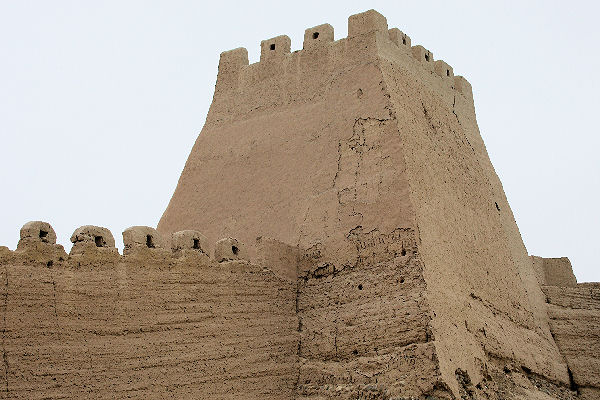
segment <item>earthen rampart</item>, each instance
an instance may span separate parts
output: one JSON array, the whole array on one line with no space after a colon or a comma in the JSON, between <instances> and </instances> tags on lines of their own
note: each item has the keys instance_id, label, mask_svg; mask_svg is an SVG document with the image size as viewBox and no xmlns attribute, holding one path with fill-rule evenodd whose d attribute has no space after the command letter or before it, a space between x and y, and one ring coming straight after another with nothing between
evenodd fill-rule
<instances>
[{"instance_id":1,"label":"earthen rampart","mask_svg":"<svg viewBox=\"0 0 600 400\"><path fill-rule=\"evenodd\" d=\"M303 49L292 53L289 38L281 36L261 42L261 61L250 65L245 48L222 53L214 97L205 125L192 150L174 195L157 228L166 233L199 227L210 240L232 235L247 243L261 234L306 249L318 249L321 259L317 274L360 268L361 248L375 235L380 240L397 232L414 232L425 290L419 310L426 309L441 376L456 396L460 388L455 376L459 369L477 384L482 382L493 359L508 361L565 386L569 381L567 367L551 337L544 298L506 198L478 130L470 85L445 62L435 60L432 52L416 44L402 32L388 26L385 17L372 10L348 18L348 37L335 41L332 27L324 25L306 30ZM320 364L322 377L333 367L325 364ZM357 246L356 239L368 241Z\"/></svg>"},{"instance_id":2,"label":"earthen rampart","mask_svg":"<svg viewBox=\"0 0 600 400\"><path fill-rule=\"evenodd\" d=\"M123 256L115 249L113 235L104 228L86 225L73 232L71 253L66 254L48 223L26 223L16 252L0 247L4 283L4 349L6 394L26 398L36 391L47 397L73 396L88 392L93 397L161 397L321 399L462 399L489 398L573 399L597 394L597 375L583 366L598 364L596 346L574 339L575 334L597 323L595 286L578 286L566 259L542 259L528 256L501 184L493 168L477 126L471 86L448 65L397 28L390 29L384 16L372 10L348 18L348 37L335 41L333 28L327 23L305 30L303 49L292 52L289 36L262 40L260 61L250 65L246 48L221 53L215 92L206 123L193 148L170 203L157 228L138 226L123 231ZM575 350L588 344L590 350L579 354Z\"/></svg>"},{"instance_id":3,"label":"earthen rampart","mask_svg":"<svg viewBox=\"0 0 600 400\"><path fill-rule=\"evenodd\" d=\"M539 282L545 295L547 310L549 316L552 335L568 365L571 389L577 392L580 398L592 400L600 398L600 283L577 283L569 259L565 257L559 258L545 258L532 256Z\"/></svg>"},{"instance_id":4,"label":"earthen rampart","mask_svg":"<svg viewBox=\"0 0 600 400\"><path fill-rule=\"evenodd\" d=\"M296 282L241 257L212 257L205 238L197 231L178 232L169 240L149 227L131 227L123 233L126 250L125 255L118 254L111 232L102 227L86 226L76 229L71 239L74 244L69 255L55 242L56 236L50 224L39 222L25 224L17 251L0 248L0 310L2 329L3 364L0 370L0 398L15 399L51 398L88 398L103 399L126 398L250 398L289 399L294 397L297 375L298 321L296 315ZM236 248L228 250L240 256L246 251L244 244L228 238L214 249L221 255L233 241ZM279 266L279 270L296 268L296 264Z\"/></svg>"},{"instance_id":5,"label":"earthen rampart","mask_svg":"<svg viewBox=\"0 0 600 400\"><path fill-rule=\"evenodd\" d=\"M132 227L122 232L128 251L119 256L110 230L88 225L77 229L72 235L73 247L69 255L55 241L56 234L49 224L37 221L24 225L17 251L0 248L0 280L4 282L2 296L4 371L0 388L7 398L91 396L97 398L133 397L160 398L167 394L179 397L299 399L372 396L383 399L398 397L453 399L450 388L441 373L422 261L414 230L400 228L388 235L375 231L354 230L349 238L356 245L358 257L355 263L341 266L327 261L320 245L304 250L266 237L257 237L253 252L234 238L220 239L210 251L205 237L199 231L179 231L167 239L151 227ZM571 392L507 360L487 360L483 386L475 388L466 370L456 373L460 393L493 393L508 385L511 391L533 394L535 385L542 385L560 399L570 399L571 393L579 393L581 399L594 399L600 387L596 374L587 367L598 363L594 325L599 323L596 288L593 284L564 287L544 286L553 335L569 364ZM549 275L555 268L552 261L542 266ZM256 254L256 260L246 260L247 253ZM516 378L506 378L507 371Z\"/></svg>"}]
</instances>

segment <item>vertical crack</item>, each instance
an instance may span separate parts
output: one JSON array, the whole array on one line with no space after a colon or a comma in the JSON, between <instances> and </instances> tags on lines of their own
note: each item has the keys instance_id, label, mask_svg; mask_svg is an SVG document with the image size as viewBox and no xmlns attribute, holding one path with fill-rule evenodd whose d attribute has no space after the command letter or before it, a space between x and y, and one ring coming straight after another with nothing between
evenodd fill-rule
<instances>
[{"instance_id":1,"label":"vertical crack","mask_svg":"<svg viewBox=\"0 0 600 400\"><path fill-rule=\"evenodd\" d=\"M340 166L342 154L342 145L341 140L338 144L338 153L337 168L336 173L333 179L332 188L335 188L336 182L339 174L341 170L341 164ZM339 199L339 190L338 192L338 201Z\"/></svg>"},{"instance_id":2,"label":"vertical crack","mask_svg":"<svg viewBox=\"0 0 600 400\"><path fill-rule=\"evenodd\" d=\"M297 330L298 334L297 353L297 363L298 361L297 369L297 374L296 381L294 389L298 393L301 373L300 368L301 348L301 344L302 340L301 337L302 325L302 321L299 312L299 300L301 280L300 278L296 278L296 289L295 308L296 316L298 321Z\"/></svg>"},{"instance_id":3,"label":"vertical crack","mask_svg":"<svg viewBox=\"0 0 600 400\"><path fill-rule=\"evenodd\" d=\"M454 95L453 103L452 108L452 112L455 116L460 126L461 124L461 123L457 114L455 111L456 99L456 95Z\"/></svg>"},{"instance_id":4,"label":"vertical crack","mask_svg":"<svg viewBox=\"0 0 600 400\"><path fill-rule=\"evenodd\" d=\"M56 291L56 282L54 278L54 274L52 270L51 273L50 271L52 281L53 289L53 305L55 318L57 319L57 324L58 322L57 308Z\"/></svg>"},{"instance_id":5,"label":"vertical crack","mask_svg":"<svg viewBox=\"0 0 600 400\"><path fill-rule=\"evenodd\" d=\"M337 326L336 325L334 339L335 355L336 359L339 359L338 348L337 342L338 330Z\"/></svg>"}]
</instances>

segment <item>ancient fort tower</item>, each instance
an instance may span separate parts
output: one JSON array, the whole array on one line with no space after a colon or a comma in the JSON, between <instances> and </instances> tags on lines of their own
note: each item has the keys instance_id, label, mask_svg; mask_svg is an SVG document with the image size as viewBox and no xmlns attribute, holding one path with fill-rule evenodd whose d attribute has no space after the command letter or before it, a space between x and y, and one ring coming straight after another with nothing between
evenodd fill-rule
<instances>
[{"instance_id":1,"label":"ancient fort tower","mask_svg":"<svg viewBox=\"0 0 600 400\"><path fill-rule=\"evenodd\" d=\"M349 17L347 38L335 41L333 28L327 24L305 30L303 49L292 53L287 35L262 41L260 62L249 65L246 48L222 52L214 98L205 125L192 150L176 190L157 228L133 227L123 232L125 248L123 257L115 249L112 234L104 228L83 226L73 234L71 254L65 254L50 225L36 221L23 226L18 250L0 249L4 364L0 385L4 398L82 398L323 399L600 399L600 286L577 284L567 259L546 259L528 256L509 205L478 130L470 84L445 63L397 29L388 29L386 18L372 10Z\"/></svg>"}]
</instances>

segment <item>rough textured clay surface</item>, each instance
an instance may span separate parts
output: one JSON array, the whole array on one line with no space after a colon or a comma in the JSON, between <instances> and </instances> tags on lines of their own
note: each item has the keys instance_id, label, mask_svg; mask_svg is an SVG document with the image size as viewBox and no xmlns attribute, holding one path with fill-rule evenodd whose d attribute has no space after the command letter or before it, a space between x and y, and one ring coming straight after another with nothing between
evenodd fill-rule
<instances>
[{"instance_id":1,"label":"rough textured clay surface","mask_svg":"<svg viewBox=\"0 0 600 400\"><path fill-rule=\"evenodd\" d=\"M249 65L246 48L222 52L213 100L205 125L191 152L172 199L157 228L138 226L123 231L124 254L119 256L109 231L87 225L74 232L71 255L55 244L56 235L48 223L26 223L16 252L0 247L0 299L4 369L0 368L0 393L6 398L132 398L409 400L472 399L600 399L600 313L598 284L577 284L568 258L552 259L528 256L501 184L493 168L477 126L471 85L449 65L396 28L389 29L384 16L372 10L348 17L348 37L335 41L333 27L326 23L306 30L302 50L291 53L290 38L282 35L260 42L260 62Z\"/></svg>"},{"instance_id":2,"label":"rough textured clay surface","mask_svg":"<svg viewBox=\"0 0 600 400\"><path fill-rule=\"evenodd\" d=\"M270 271L244 261L201 264L174 257L169 264L157 263L150 256L142 260L137 257L91 263L70 258L49 268L44 264L21 265L17 259L2 263L0 304L4 361L0 376L0 398L14 399L71 398L115 399L120 398L159 399L163 398L244 399L253 398L292 399L296 377L297 321L295 313L296 284L277 277Z\"/></svg>"}]
</instances>

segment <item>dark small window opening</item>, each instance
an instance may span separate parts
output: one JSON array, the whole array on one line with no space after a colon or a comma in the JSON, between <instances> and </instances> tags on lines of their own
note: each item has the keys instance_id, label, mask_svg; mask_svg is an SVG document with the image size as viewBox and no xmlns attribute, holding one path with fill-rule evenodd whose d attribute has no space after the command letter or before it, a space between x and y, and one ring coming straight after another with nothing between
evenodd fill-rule
<instances>
[{"instance_id":1,"label":"dark small window opening","mask_svg":"<svg viewBox=\"0 0 600 400\"><path fill-rule=\"evenodd\" d=\"M425 60L428 61L430 60L430 58L429 54L425 54Z\"/></svg>"},{"instance_id":2,"label":"dark small window opening","mask_svg":"<svg viewBox=\"0 0 600 400\"><path fill-rule=\"evenodd\" d=\"M319 32L314 32L312 36L314 38L312 39L317 39L319 36Z\"/></svg>"},{"instance_id":3,"label":"dark small window opening","mask_svg":"<svg viewBox=\"0 0 600 400\"><path fill-rule=\"evenodd\" d=\"M232 252L234 255L238 255L239 251L238 247L234 246L232 246Z\"/></svg>"},{"instance_id":4,"label":"dark small window opening","mask_svg":"<svg viewBox=\"0 0 600 400\"><path fill-rule=\"evenodd\" d=\"M401 251L401 256L405 256L406 255L406 251L407 250L403 249Z\"/></svg>"},{"instance_id":5,"label":"dark small window opening","mask_svg":"<svg viewBox=\"0 0 600 400\"><path fill-rule=\"evenodd\" d=\"M407 44L406 39L407 38L403 38L402 41L403 45L406 45Z\"/></svg>"},{"instance_id":6,"label":"dark small window opening","mask_svg":"<svg viewBox=\"0 0 600 400\"><path fill-rule=\"evenodd\" d=\"M39 238L43 240L45 240L47 238L48 234L48 232L46 231L40 230L39 234Z\"/></svg>"},{"instance_id":7,"label":"dark small window opening","mask_svg":"<svg viewBox=\"0 0 600 400\"><path fill-rule=\"evenodd\" d=\"M193 239L193 249L200 249L200 244L199 239Z\"/></svg>"},{"instance_id":8,"label":"dark small window opening","mask_svg":"<svg viewBox=\"0 0 600 400\"><path fill-rule=\"evenodd\" d=\"M449 75L450 77L450 72L448 69L446 72L448 77Z\"/></svg>"},{"instance_id":9,"label":"dark small window opening","mask_svg":"<svg viewBox=\"0 0 600 400\"><path fill-rule=\"evenodd\" d=\"M47 267L52 267L53 265L53 261L51 260L50 259L47 263Z\"/></svg>"},{"instance_id":10,"label":"dark small window opening","mask_svg":"<svg viewBox=\"0 0 600 400\"><path fill-rule=\"evenodd\" d=\"M361 284L359 284L358 287L359 290L362 290L363 289L363 285Z\"/></svg>"},{"instance_id":11,"label":"dark small window opening","mask_svg":"<svg viewBox=\"0 0 600 400\"><path fill-rule=\"evenodd\" d=\"M95 241L96 247L103 247L104 245L103 237L101 236L95 236Z\"/></svg>"},{"instance_id":12,"label":"dark small window opening","mask_svg":"<svg viewBox=\"0 0 600 400\"><path fill-rule=\"evenodd\" d=\"M153 238L152 235L147 235L146 238L146 244L148 248L155 248L155 246L153 242Z\"/></svg>"},{"instance_id":13,"label":"dark small window opening","mask_svg":"<svg viewBox=\"0 0 600 400\"><path fill-rule=\"evenodd\" d=\"M275 50L275 44L271 44L270 46L270 50Z\"/></svg>"},{"instance_id":14,"label":"dark small window opening","mask_svg":"<svg viewBox=\"0 0 600 400\"><path fill-rule=\"evenodd\" d=\"M354 349L352 352L353 355L358 355L358 350Z\"/></svg>"},{"instance_id":15,"label":"dark small window opening","mask_svg":"<svg viewBox=\"0 0 600 400\"><path fill-rule=\"evenodd\" d=\"M498 212L499 210L500 212L500 208L497 202L495 202L495 206Z\"/></svg>"}]
</instances>

